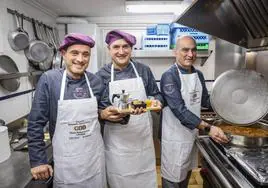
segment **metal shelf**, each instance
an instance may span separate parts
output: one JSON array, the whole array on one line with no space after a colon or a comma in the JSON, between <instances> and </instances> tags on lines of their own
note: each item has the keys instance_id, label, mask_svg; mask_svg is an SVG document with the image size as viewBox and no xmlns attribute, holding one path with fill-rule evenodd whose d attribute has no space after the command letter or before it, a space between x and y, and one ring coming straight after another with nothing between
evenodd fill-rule
<instances>
[{"instance_id":1,"label":"metal shelf","mask_svg":"<svg viewBox=\"0 0 268 188\"><path fill-rule=\"evenodd\" d=\"M173 50L133 50L132 52L132 56L138 58L175 58L175 55L173 54ZM209 57L211 51L198 51L197 53L197 57Z\"/></svg>"}]
</instances>

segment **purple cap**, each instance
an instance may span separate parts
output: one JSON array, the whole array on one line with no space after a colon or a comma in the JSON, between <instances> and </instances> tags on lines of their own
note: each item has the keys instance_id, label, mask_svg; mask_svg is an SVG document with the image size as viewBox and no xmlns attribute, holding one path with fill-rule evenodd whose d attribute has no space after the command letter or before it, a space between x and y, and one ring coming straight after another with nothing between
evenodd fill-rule
<instances>
[{"instance_id":1,"label":"purple cap","mask_svg":"<svg viewBox=\"0 0 268 188\"><path fill-rule=\"evenodd\" d=\"M93 48L95 44L95 41L90 37L86 35L78 33L71 33L67 35L66 35L59 48L59 50L65 49L72 45L77 44L82 44L87 45L91 48Z\"/></svg>"},{"instance_id":2,"label":"purple cap","mask_svg":"<svg viewBox=\"0 0 268 188\"><path fill-rule=\"evenodd\" d=\"M132 46L136 44L136 37L128 33L118 30L113 30L108 33L107 33L106 37L105 42L109 45L115 41L120 39L124 39L130 46Z\"/></svg>"}]
</instances>

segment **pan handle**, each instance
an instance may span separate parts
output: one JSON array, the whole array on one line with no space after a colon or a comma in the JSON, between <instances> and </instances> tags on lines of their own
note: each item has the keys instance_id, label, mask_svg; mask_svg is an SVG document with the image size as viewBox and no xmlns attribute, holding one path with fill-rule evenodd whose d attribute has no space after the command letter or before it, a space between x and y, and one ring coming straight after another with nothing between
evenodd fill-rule
<instances>
[{"instance_id":1,"label":"pan handle","mask_svg":"<svg viewBox=\"0 0 268 188\"><path fill-rule=\"evenodd\" d=\"M230 143L232 141L233 137L230 133L226 133L225 131L225 134L229 141Z\"/></svg>"},{"instance_id":2,"label":"pan handle","mask_svg":"<svg viewBox=\"0 0 268 188\"><path fill-rule=\"evenodd\" d=\"M268 126L268 120L262 119L261 119L258 123L265 126Z\"/></svg>"},{"instance_id":3,"label":"pan handle","mask_svg":"<svg viewBox=\"0 0 268 188\"><path fill-rule=\"evenodd\" d=\"M40 40L40 39L37 33L37 29L35 20L32 18L32 24L34 35L36 40Z\"/></svg>"},{"instance_id":4,"label":"pan handle","mask_svg":"<svg viewBox=\"0 0 268 188\"><path fill-rule=\"evenodd\" d=\"M212 124L212 125L217 126L223 123L223 120L221 119L216 119Z\"/></svg>"},{"instance_id":5,"label":"pan handle","mask_svg":"<svg viewBox=\"0 0 268 188\"><path fill-rule=\"evenodd\" d=\"M16 73L0 74L0 80L4 80L17 78L29 76L35 76L40 75L44 72L42 71L32 71L32 72Z\"/></svg>"}]
</instances>

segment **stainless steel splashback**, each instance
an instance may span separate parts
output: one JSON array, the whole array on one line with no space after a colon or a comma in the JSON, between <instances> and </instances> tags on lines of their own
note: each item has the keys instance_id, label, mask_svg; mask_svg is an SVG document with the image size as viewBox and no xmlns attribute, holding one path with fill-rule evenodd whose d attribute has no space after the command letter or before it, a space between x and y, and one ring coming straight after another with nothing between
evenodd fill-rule
<instances>
[{"instance_id":1,"label":"stainless steel splashback","mask_svg":"<svg viewBox=\"0 0 268 188\"><path fill-rule=\"evenodd\" d=\"M268 0L197 0L189 7L181 17L177 19L178 23L183 25L188 26L230 42L248 49L255 50L259 50L268 49Z\"/></svg>"},{"instance_id":2,"label":"stainless steel splashback","mask_svg":"<svg viewBox=\"0 0 268 188\"><path fill-rule=\"evenodd\" d=\"M215 51L215 78L216 78L224 72L231 69L240 69L244 67L245 67L245 48L243 48L237 45L235 45L227 41L223 40L217 38L215 44L216 42Z\"/></svg>"}]
</instances>

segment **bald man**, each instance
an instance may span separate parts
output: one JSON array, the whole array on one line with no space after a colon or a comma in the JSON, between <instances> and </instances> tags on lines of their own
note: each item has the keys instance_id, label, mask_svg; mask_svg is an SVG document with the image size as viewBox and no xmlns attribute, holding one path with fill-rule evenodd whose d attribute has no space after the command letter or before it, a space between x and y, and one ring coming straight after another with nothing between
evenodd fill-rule
<instances>
[{"instance_id":1,"label":"bald man","mask_svg":"<svg viewBox=\"0 0 268 188\"><path fill-rule=\"evenodd\" d=\"M209 97L203 74L192 66L196 60L197 54L196 41L190 36L182 36L177 39L176 48L174 51L176 58L176 63L173 65L162 75L160 83L161 91L167 105L163 110L162 119L162 134L161 143L162 147L161 162L162 186L164 188L187 188L190 175L193 168L197 167L197 149L194 143L199 128L205 131L217 142L224 143L228 142L228 140L220 128L210 125L200 119L201 106L204 107L210 107Z\"/></svg>"}]
</instances>

